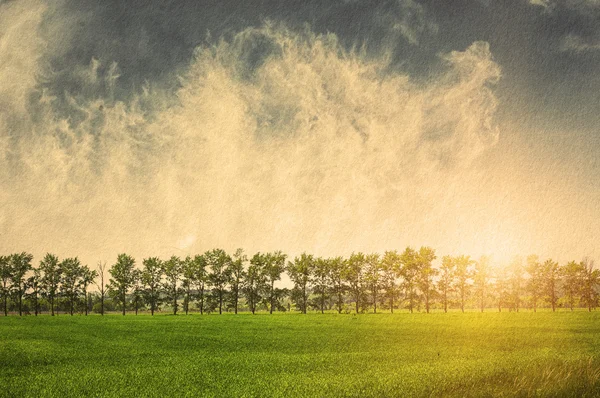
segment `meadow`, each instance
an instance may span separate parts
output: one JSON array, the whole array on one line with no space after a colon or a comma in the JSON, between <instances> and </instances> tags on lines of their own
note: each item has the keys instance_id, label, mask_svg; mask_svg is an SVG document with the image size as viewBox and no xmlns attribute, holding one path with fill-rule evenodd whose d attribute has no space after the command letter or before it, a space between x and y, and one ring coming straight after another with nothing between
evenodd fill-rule
<instances>
[{"instance_id":1,"label":"meadow","mask_svg":"<svg viewBox=\"0 0 600 398\"><path fill-rule=\"evenodd\" d=\"M300 396L328 397L485 396L600 396L600 312L575 311L571 312L436 313L339 315L335 314L256 314L126 316L113 315L0 317L0 396L7 397L143 396L148 397L179 396L233 397Z\"/></svg>"}]
</instances>

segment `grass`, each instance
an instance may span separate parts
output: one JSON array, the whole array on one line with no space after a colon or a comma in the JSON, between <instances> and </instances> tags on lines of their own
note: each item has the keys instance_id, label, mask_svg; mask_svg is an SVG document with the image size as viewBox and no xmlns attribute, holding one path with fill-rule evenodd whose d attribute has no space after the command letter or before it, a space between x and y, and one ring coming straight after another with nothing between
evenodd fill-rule
<instances>
[{"instance_id":1,"label":"grass","mask_svg":"<svg viewBox=\"0 0 600 398\"><path fill-rule=\"evenodd\" d=\"M520 313L490 313L340 315L332 314L223 315L155 316L38 316L0 318L0 396L14 397L77 396L145 396L149 397L182 396L232 397L295 396L401 397L410 396L600 396L600 312Z\"/></svg>"}]
</instances>

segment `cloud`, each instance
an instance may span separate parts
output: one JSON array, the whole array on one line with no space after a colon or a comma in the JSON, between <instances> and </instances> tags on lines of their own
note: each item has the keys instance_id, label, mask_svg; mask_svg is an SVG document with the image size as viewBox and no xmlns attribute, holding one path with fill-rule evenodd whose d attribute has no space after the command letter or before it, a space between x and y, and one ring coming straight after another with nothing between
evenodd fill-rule
<instances>
[{"instance_id":1,"label":"cloud","mask_svg":"<svg viewBox=\"0 0 600 398\"><path fill-rule=\"evenodd\" d=\"M28 121L0 155L0 169L9 170L0 181L4 207L0 224L6 249L26 247L92 256L105 255L108 259L121 250L143 255L168 255L175 246L194 252L216 246L242 246L252 250L306 250L328 253L377 248L411 232L424 238L423 222L432 222L446 213L459 177L488 148L494 145L499 133L492 119L497 105L492 85L501 77L486 42L476 42L466 49L442 55L446 70L427 84L415 84L407 74L390 71L387 57L375 58L343 48L336 35L293 30L272 23L196 48L193 60L177 85L170 90L157 89L149 81L142 91L119 100L110 91L122 89L120 65L93 57L85 67L79 65L71 76L78 79L78 93L65 95L69 117L54 105L60 101L44 91L41 83L33 88L37 71L43 71L32 51L29 67L22 70L28 91L18 95L31 98L28 110L18 109L19 117ZM22 61L13 57L0 76L0 80L10 78L3 72L17 68ZM4 29L18 29L18 24L4 22ZM18 34L7 43L16 46Z\"/></svg>"},{"instance_id":2,"label":"cloud","mask_svg":"<svg viewBox=\"0 0 600 398\"><path fill-rule=\"evenodd\" d=\"M585 38L574 34L570 34L563 38L560 48L560 51L568 52L581 53L600 50L600 37L590 38L591 37Z\"/></svg>"}]
</instances>

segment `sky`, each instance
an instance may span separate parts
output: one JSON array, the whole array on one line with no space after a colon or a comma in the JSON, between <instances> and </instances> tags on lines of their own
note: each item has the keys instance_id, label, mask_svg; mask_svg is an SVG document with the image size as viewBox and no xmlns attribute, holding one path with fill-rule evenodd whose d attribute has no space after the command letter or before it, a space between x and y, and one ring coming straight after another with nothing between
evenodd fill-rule
<instances>
[{"instance_id":1,"label":"sky","mask_svg":"<svg viewBox=\"0 0 600 398\"><path fill-rule=\"evenodd\" d=\"M438 255L490 255L498 265L533 253L562 262L600 257L597 232L600 228L600 111L600 0L440 1L134 1L0 0L0 253L29 251L39 259L48 251L63 257L78 256L91 266L100 261L114 262L119 252L142 257L196 254L219 246L229 251L241 246L249 253L281 250L293 257L305 251L324 257L431 245Z\"/></svg>"}]
</instances>

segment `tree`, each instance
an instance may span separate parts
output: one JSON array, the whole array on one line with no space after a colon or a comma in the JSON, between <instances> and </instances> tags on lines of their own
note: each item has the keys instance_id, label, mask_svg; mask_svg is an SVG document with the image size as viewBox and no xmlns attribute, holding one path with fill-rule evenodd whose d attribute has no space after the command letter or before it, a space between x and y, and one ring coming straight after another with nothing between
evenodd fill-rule
<instances>
[{"instance_id":1,"label":"tree","mask_svg":"<svg viewBox=\"0 0 600 398\"><path fill-rule=\"evenodd\" d=\"M355 301L355 307L356 313L359 313L364 287L364 276L363 274L366 262L366 256L362 253L352 253L351 255L344 264L345 266L343 270L342 276L348 287L348 289L352 295Z\"/></svg>"},{"instance_id":2,"label":"tree","mask_svg":"<svg viewBox=\"0 0 600 398\"><path fill-rule=\"evenodd\" d=\"M182 263L182 287L184 294L184 299L183 306L185 314L188 315L190 304L192 300L192 290L195 284L196 272L196 264L190 256L187 256Z\"/></svg>"},{"instance_id":3,"label":"tree","mask_svg":"<svg viewBox=\"0 0 600 398\"><path fill-rule=\"evenodd\" d=\"M421 247L417 253L416 257L418 274L417 278L419 287L424 296L425 300L426 312L429 313L430 309L430 298L434 289L434 283L433 278L437 275L437 270L432 267L432 262L437 258L433 249L429 247Z\"/></svg>"},{"instance_id":4,"label":"tree","mask_svg":"<svg viewBox=\"0 0 600 398\"><path fill-rule=\"evenodd\" d=\"M26 275L32 268L31 262L33 258L33 255L25 252L10 255L9 265L10 264L11 279L12 289L16 297L18 305L19 316L22 316L22 300L26 290Z\"/></svg>"},{"instance_id":5,"label":"tree","mask_svg":"<svg viewBox=\"0 0 600 398\"><path fill-rule=\"evenodd\" d=\"M375 253L366 256L365 259L366 268L365 271L365 283L368 288L371 298L371 303L373 306L374 313L377 313L377 303L379 298L378 295L381 289L382 279L382 268L381 263L379 260L379 254Z\"/></svg>"},{"instance_id":6,"label":"tree","mask_svg":"<svg viewBox=\"0 0 600 398\"><path fill-rule=\"evenodd\" d=\"M582 264L575 261L572 261L561 267L560 272L563 278L563 286L571 312L572 310L573 312L575 300L581 291L581 287L583 284L582 278L584 270Z\"/></svg>"},{"instance_id":7,"label":"tree","mask_svg":"<svg viewBox=\"0 0 600 398\"><path fill-rule=\"evenodd\" d=\"M285 269L285 261L287 256L280 251L277 251L273 253L267 253L265 256L265 272L268 283L269 292L268 293L269 308L270 314L272 314L276 305L277 296L282 297L277 293L274 285L276 281L281 280L281 275Z\"/></svg>"},{"instance_id":8,"label":"tree","mask_svg":"<svg viewBox=\"0 0 600 398\"><path fill-rule=\"evenodd\" d=\"M455 289L459 292L461 303L461 311L464 313L465 304L468 293L469 295L470 283L470 279L472 275L471 268L474 262L470 257L462 255L455 258Z\"/></svg>"},{"instance_id":9,"label":"tree","mask_svg":"<svg viewBox=\"0 0 600 398\"><path fill-rule=\"evenodd\" d=\"M145 301L150 305L151 315L153 316L158 307L160 297L163 273L163 267L162 262L158 257L145 258L142 263L143 265L142 271L140 277L143 288L143 293Z\"/></svg>"},{"instance_id":10,"label":"tree","mask_svg":"<svg viewBox=\"0 0 600 398\"><path fill-rule=\"evenodd\" d=\"M117 262L113 265L109 271L111 277L109 283L109 292L117 297L122 307L122 315L125 316L126 311L127 297L128 291L133 285L135 276L134 272L135 264L134 258L124 253L118 255Z\"/></svg>"},{"instance_id":11,"label":"tree","mask_svg":"<svg viewBox=\"0 0 600 398\"><path fill-rule=\"evenodd\" d=\"M536 255L528 255L526 262L526 266L525 270L528 275L528 277L526 285L526 289L530 296L531 306L533 307L533 311L536 312L539 299L541 294L542 284L542 266L539 261L539 257Z\"/></svg>"},{"instance_id":12,"label":"tree","mask_svg":"<svg viewBox=\"0 0 600 398\"><path fill-rule=\"evenodd\" d=\"M288 262L287 271L291 281L294 283L294 287L292 291L292 299L295 303L297 307L302 313L306 314L307 310L308 300L309 294L310 296L309 284L312 278L314 266L315 266L315 260L313 256L305 253L301 253L300 257L296 257L293 262Z\"/></svg>"},{"instance_id":13,"label":"tree","mask_svg":"<svg viewBox=\"0 0 600 398\"><path fill-rule=\"evenodd\" d=\"M27 279L26 286L26 290L29 290L30 292L27 296L33 305L35 316L37 316L40 312L39 297L40 299L40 288L41 274L39 269L34 269L33 274Z\"/></svg>"},{"instance_id":14,"label":"tree","mask_svg":"<svg viewBox=\"0 0 600 398\"><path fill-rule=\"evenodd\" d=\"M224 298L227 291L227 286L230 281L230 268L231 258L223 249L212 249L214 250L208 251L204 254L205 258L210 271L208 275L208 279L212 287L213 294L215 294L218 302L219 314L222 314L222 310Z\"/></svg>"},{"instance_id":15,"label":"tree","mask_svg":"<svg viewBox=\"0 0 600 398\"><path fill-rule=\"evenodd\" d=\"M141 281L141 277L142 271L138 269L134 269L132 273L133 275L132 292L131 297L132 295L132 301L135 311L135 315L137 315L140 308L143 304L143 296L144 292L143 285Z\"/></svg>"},{"instance_id":16,"label":"tree","mask_svg":"<svg viewBox=\"0 0 600 398\"><path fill-rule=\"evenodd\" d=\"M496 296L498 307L498 311L501 312L503 306L506 306L509 301L510 292L509 291L509 282L508 271L505 266L497 269L495 275L495 286Z\"/></svg>"},{"instance_id":17,"label":"tree","mask_svg":"<svg viewBox=\"0 0 600 398\"><path fill-rule=\"evenodd\" d=\"M105 301L106 292L107 288L106 287L105 280L106 262L98 262L96 270L98 277L95 281L95 283L98 288L99 293L100 297L100 304L101 302L100 312L102 316L104 315Z\"/></svg>"},{"instance_id":18,"label":"tree","mask_svg":"<svg viewBox=\"0 0 600 398\"><path fill-rule=\"evenodd\" d=\"M244 253L243 249L238 248L234 254L233 259L229 264L230 270L229 268L228 272L230 276L231 292L231 303L234 309L234 313L237 314L238 310L239 300L241 293L243 281L245 277L245 265L247 261L247 257Z\"/></svg>"},{"instance_id":19,"label":"tree","mask_svg":"<svg viewBox=\"0 0 600 398\"><path fill-rule=\"evenodd\" d=\"M489 278L490 268L489 261L489 257L485 256L481 256L479 260L475 262L475 270L473 277L475 294L479 302L480 311L483 312L486 304L487 287Z\"/></svg>"},{"instance_id":20,"label":"tree","mask_svg":"<svg viewBox=\"0 0 600 398\"><path fill-rule=\"evenodd\" d=\"M314 293L318 295L319 308L322 314L324 313L325 303L327 297L330 289L330 274L331 270L330 265L330 260L319 257L315 259L314 264L312 278L311 283L313 287Z\"/></svg>"},{"instance_id":21,"label":"tree","mask_svg":"<svg viewBox=\"0 0 600 398\"><path fill-rule=\"evenodd\" d=\"M524 280L523 273L524 269L522 263L522 257L515 257L511 263L509 267L510 299L511 307L517 312L519 312L521 300L521 293L523 288Z\"/></svg>"},{"instance_id":22,"label":"tree","mask_svg":"<svg viewBox=\"0 0 600 398\"><path fill-rule=\"evenodd\" d=\"M10 261L10 256L0 256L0 278L2 282L0 293L2 295L3 303L4 315L7 316L8 314L8 298L10 295L10 286L11 274Z\"/></svg>"},{"instance_id":23,"label":"tree","mask_svg":"<svg viewBox=\"0 0 600 398\"><path fill-rule=\"evenodd\" d=\"M391 314L394 312L394 299L398 294L396 281L400 273L401 265L401 259L397 251L386 251L381 260L382 286L385 292L385 296L388 297Z\"/></svg>"},{"instance_id":24,"label":"tree","mask_svg":"<svg viewBox=\"0 0 600 398\"><path fill-rule=\"evenodd\" d=\"M594 261L585 257L581 263L583 271L582 298L583 303L585 304L589 311L596 307L598 302L598 295L597 288L600 284L600 270L594 268Z\"/></svg>"},{"instance_id":25,"label":"tree","mask_svg":"<svg viewBox=\"0 0 600 398\"><path fill-rule=\"evenodd\" d=\"M442 263L440 269L441 276L438 282L438 288L441 292L442 296L442 304L446 313L448 309L448 297L449 293L453 291L454 287L455 263L455 259L451 256L447 255L442 258Z\"/></svg>"},{"instance_id":26,"label":"tree","mask_svg":"<svg viewBox=\"0 0 600 398\"><path fill-rule=\"evenodd\" d=\"M250 264L246 273L243 285L243 291L250 310L254 315L258 304L263 297L262 295L263 291L267 290L266 261L267 263L266 254L256 253L250 261Z\"/></svg>"},{"instance_id":27,"label":"tree","mask_svg":"<svg viewBox=\"0 0 600 398\"><path fill-rule=\"evenodd\" d=\"M77 257L73 258L67 258L62 261L60 266L62 271L61 286L61 293L67 300L70 315L72 316L74 312L75 303L80 292L80 288L82 273L81 264Z\"/></svg>"},{"instance_id":28,"label":"tree","mask_svg":"<svg viewBox=\"0 0 600 398\"><path fill-rule=\"evenodd\" d=\"M81 267L81 279L80 281L84 297L85 307L85 315L88 316L88 298L87 289L90 284L94 283L95 279L99 276L96 270L90 270L88 266L86 265Z\"/></svg>"},{"instance_id":29,"label":"tree","mask_svg":"<svg viewBox=\"0 0 600 398\"><path fill-rule=\"evenodd\" d=\"M180 291L179 286L179 282L182 272L182 261L176 256L172 256L170 259L162 263L162 271L165 276L165 283L164 288L166 296L166 300L172 302L173 315L177 315L178 307L178 298Z\"/></svg>"},{"instance_id":30,"label":"tree","mask_svg":"<svg viewBox=\"0 0 600 398\"><path fill-rule=\"evenodd\" d=\"M204 314L205 294L206 285L208 282L207 264L205 256L200 255L196 255L193 260L194 265L193 268L195 272L194 280L196 284L197 288L197 297L200 314Z\"/></svg>"},{"instance_id":31,"label":"tree","mask_svg":"<svg viewBox=\"0 0 600 398\"><path fill-rule=\"evenodd\" d=\"M57 256L47 253L41 262L39 268L43 273L41 281L43 295L49 301L52 316L54 316L55 300L58 293L62 275L62 270Z\"/></svg>"},{"instance_id":32,"label":"tree","mask_svg":"<svg viewBox=\"0 0 600 398\"><path fill-rule=\"evenodd\" d=\"M560 274L559 267L558 263L549 259L544 262L543 267L543 276L545 297L551 306L553 312L555 311L558 299L558 286Z\"/></svg>"},{"instance_id":33,"label":"tree","mask_svg":"<svg viewBox=\"0 0 600 398\"><path fill-rule=\"evenodd\" d=\"M403 280L403 284L409 301L409 310L413 314L416 282L418 275L417 252L408 246L400 256L401 265L400 274Z\"/></svg>"},{"instance_id":34,"label":"tree","mask_svg":"<svg viewBox=\"0 0 600 398\"><path fill-rule=\"evenodd\" d=\"M341 257L335 257L327 260L329 269L329 279L332 293L335 297L335 301L338 313L341 313L342 311L344 300L344 293L346 290L346 286L343 278L346 261Z\"/></svg>"}]
</instances>

